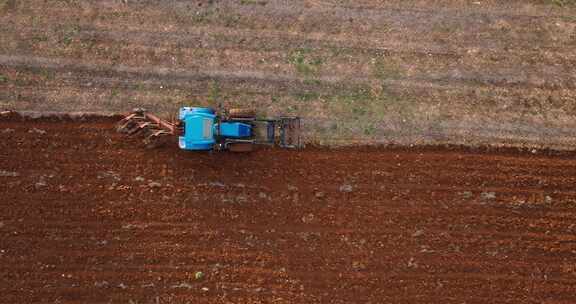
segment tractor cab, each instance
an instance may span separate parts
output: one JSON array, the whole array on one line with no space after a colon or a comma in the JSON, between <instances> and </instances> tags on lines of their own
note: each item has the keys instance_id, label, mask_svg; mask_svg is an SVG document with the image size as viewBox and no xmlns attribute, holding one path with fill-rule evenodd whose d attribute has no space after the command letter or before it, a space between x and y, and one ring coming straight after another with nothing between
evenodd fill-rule
<instances>
[{"instance_id":1,"label":"tractor cab","mask_svg":"<svg viewBox=\"0 0 576 304\"><path fill-rule=\"evenodd\" d=\"M179 137L179 148L187 150L211 150L215 148L215 145L223 145L225 146L216 148L229 148L237 144L244 143L252 144L252 125L245 120L234 120L234 118L228 120L224 120L216 115L214 110L210 108L186 107L180 108L179 117L184 126L184 131L183 135Z\"/></svg>"}]
</instances>

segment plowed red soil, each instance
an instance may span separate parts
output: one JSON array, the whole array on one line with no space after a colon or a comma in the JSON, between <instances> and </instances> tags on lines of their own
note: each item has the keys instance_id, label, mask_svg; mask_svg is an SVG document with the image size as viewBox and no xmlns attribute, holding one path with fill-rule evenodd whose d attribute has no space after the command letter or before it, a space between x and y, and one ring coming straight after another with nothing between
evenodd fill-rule
<instances>
[{"instance_id":1,"label":"plowed red soil","mask_svg":"<svg viewBox=\"0 0 576 304\"><path fill-rule=\"evenodd\" d=\"M126 140L114 132L112 121L61 122L0 120L0 302L5 303L388 303L574 303L576 296L576 212L575 205L576 161L572 155L431 148L421 149L360 148L339 150L309 149L298 151L262 149L250 154L214 153L195 153L178 150L176 145L158 150L144 150L135 139Z\"/></svg>"}]
</instances>

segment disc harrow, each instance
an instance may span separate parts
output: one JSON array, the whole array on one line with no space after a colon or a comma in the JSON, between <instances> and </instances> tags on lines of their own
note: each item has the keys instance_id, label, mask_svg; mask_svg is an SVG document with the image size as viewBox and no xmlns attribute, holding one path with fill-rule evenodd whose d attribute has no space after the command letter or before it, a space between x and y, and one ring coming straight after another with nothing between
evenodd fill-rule
<instances>
[{"instance_id":1,"label":"disc harrow","mask_svg":"<svg viewBox=\"0 0 576 304\"><path fill-rule=\"evenodd\" d=\"M143 143L146 148L157 148L166 144L177 135L178 129L177 124L166 121L153 114L147 112L143 109L135 109L133 112L117 123L116 128L118 132L126 135L143 137Z\"/></svg>"}]
</instances>

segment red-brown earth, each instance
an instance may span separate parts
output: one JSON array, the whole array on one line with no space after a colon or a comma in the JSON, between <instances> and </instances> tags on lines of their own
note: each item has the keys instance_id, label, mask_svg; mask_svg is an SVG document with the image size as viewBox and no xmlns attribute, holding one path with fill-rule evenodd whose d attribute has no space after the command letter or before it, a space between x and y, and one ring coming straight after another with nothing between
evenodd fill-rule
<instances>
[{"instance_id":1,"label":"red-brown earth","mask_svg":"<svg viewBox=\"0 0 576 304\"><path fill-rule=\"evenodd\" d=\"M573 154L514 150L473 150L458 148L367 148L329 149L309 148L298 151L261 149L249 154L217 153L195 153L179 150L176 145L156 150L144 150L136 139L127 139L114 132L111 119L93 119L85 122L0 120L0 303L359 303L574 303L576 288L576 214L575 203L576 161Z\"/></svg>"}]
</instances>

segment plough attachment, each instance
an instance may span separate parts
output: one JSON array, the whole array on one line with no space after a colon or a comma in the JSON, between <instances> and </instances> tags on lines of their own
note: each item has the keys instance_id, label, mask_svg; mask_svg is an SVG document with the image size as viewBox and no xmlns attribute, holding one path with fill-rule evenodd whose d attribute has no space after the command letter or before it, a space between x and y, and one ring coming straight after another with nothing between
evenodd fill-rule
<instances>
[{"instance_id":1,"label":"plough attachment","mask_svg":"<svg viewBox=\"0 0 576 304\"><path fill-rule=\"evenodd\" d=\"M144 137L143 142L147 148L156 148L164 145L170 141L179 131L177 124L166 121L150 113L148 113L143 109L135 109L133 112L117 123L116 130L120 133L132 136L139 136Z\"/></svg>"}]
</instances>

